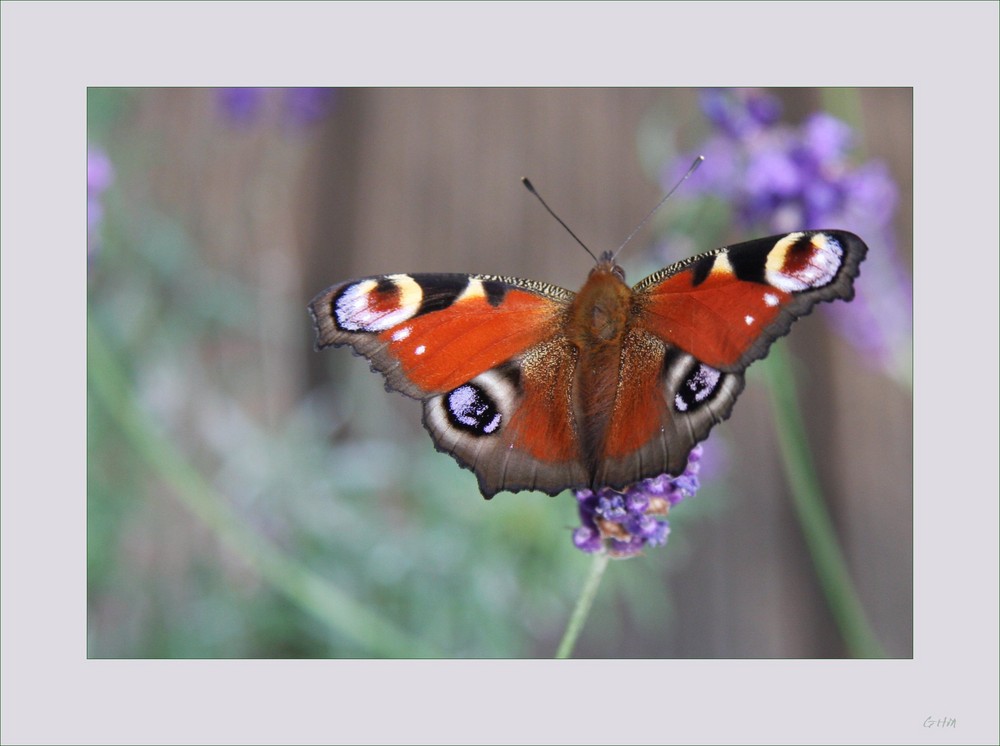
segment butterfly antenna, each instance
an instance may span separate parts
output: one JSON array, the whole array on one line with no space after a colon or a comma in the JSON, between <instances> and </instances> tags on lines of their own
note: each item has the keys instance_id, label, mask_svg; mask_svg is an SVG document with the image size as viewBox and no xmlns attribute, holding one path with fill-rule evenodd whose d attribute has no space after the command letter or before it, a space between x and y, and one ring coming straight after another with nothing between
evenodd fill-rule
<instances>
[{"instance_id":1,"label":"butterfly antenna","mask_svg":"<svg viewBox=\"0 0 1000 746\"><path fill-rule=\"evenodd\" d=\"M543 206L562 226L584 249L597 263L598 259L594 254L582 241L548 205L536 190L530 181L527 177L522 177L522 182L526 189L539 200Z\"/></svg>"},{"instance_id":2,"label":"butterfly antenna","mask_svg":"<svg viewBox=\"0 0 1000 746\"><path fill-rule=\"evenodd\" d=\"M652 216L680 186L702 163L705 159L703 155L698 155L688 170L647 215L642 220L633 230L617 250L613 253L613 259L616 258L621 251L632 239L636 234L648 221Z\"/></svg>"}]
</instances>

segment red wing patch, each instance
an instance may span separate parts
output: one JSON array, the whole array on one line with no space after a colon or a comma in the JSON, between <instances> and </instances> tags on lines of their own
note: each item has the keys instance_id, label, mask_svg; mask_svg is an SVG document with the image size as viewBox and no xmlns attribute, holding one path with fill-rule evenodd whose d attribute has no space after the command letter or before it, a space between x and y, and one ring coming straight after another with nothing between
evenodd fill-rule
<instances>
[{"instance_id":1,"label":"red wing patch","mask_svg":"<svg viewBox=\"0 0 1000 746\"><path fill-rule=\"evenodd\" d=\"M549 463L574 461L580 458L579 444L572 412L572 389L575 370L575 358L570 344L562 336L535 346L526 356L520 367L519 387L521 398L519 405L511 415L505 437L513 447L525 451L535 459Z\"/></svg>"},{"instance_id":2,"label":"red wing patch","mask_svg":"<svg viewBox=\"0 0 1000 746\"><path fill-rule=\"evenodd\" d=\"M643 305L642 326L712 367L723 369L736 367L744 354L775 320L790 295L771 286L739 280L729 271L712 271L702 283L694 284L694 270L687 270L664 281L648 292Z\"/></svg>"},{"instance_id":3,"label":"red wing patch","mask_svg":"<svg viewBox=\"0 0 1000 746\"><path fill-rule=\"evenodd\" d=\"M456 300L445 312L433 312L413 317L379 334L399 363L408 379L425 391L432 392L450 391L479 374L516 356L554 334L560 308L550 300L532 293L514 289L506 293L501 306L495 308L484 295L473 295Z\"/></svg>"},{"instance_id":4,"label":"red wing patch","mask_svg":"<svg viewBox=\"0 0 1000 746\"><path fill-rule=\"evenodd\" d=\"M661 375L664 357L664 347L659 341L641 332L633 331L624 342L621 367L616 395L603 446L602 457L618 458L626 456L640 449L661 427L666 407L664 402Z\"/></svg>"}]
</instances>

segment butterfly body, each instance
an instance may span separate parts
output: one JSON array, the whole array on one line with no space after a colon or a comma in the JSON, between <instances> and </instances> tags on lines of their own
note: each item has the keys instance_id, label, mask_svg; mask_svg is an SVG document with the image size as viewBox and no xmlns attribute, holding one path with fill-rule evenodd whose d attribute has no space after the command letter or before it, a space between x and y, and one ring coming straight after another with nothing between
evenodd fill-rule
<instances>
[{"instance_id":1,"label":"butterfly body","mask_svg":"<svg viewBox=\"0 0 1000 746\"><path fill-rule=\"evenodd\" d=\"M624 274L610 257L602 257L601 261L591 272L586 283L570 304L564 324L564 333L573 348L575 356L572 408L580 435L581 455L591 474L604 451L612 415L622 358L628 351L623 348L633 314L633 292L624 282Z\"/></svg>"},{"instance_id":2,"label":"butterfly body","mask_svg":"<svg viewBox=\"0 0 1000 746\"><path fill-rule=\"evenodd\" d=\"M578 293L535 281L485 275L398 274L352 280L324 290L310 304L319 347L349 345L386 378L386 387L424 401L424 422L437 447L477 474L481 492L488 498L503 490L537 489L553 495L567 488L624 487L644 478L683 471L690 449L727 416L743 386L743 371L819 301L853 297L853 281L868 247L857 237L844 231L812 231L760 239L703 254L670 266L629 287L610 254L603 255Z\"/></svg>"}]
</instances>

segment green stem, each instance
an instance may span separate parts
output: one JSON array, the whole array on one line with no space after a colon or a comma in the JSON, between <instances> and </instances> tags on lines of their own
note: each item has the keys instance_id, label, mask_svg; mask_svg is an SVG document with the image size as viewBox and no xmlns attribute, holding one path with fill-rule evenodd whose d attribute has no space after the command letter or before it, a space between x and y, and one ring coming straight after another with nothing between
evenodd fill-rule
<instances>
[{"instance_id":1,"label":"green stem","mask_svg":"<svg viewBox=\"0 0 1000 746\"><path fill-rule=\"evenodd\" d=\"M432 651L359 603L325 579L285 555L244 525L237 513L230 508L226 500L189 462L171 440L156 430L136 402L130 381L115 357L103 332L88 317L88 391L107 411L122 431L128 444L147 465L172 487L186 508L215 533L222 543L260 574L274 589L352 641L377 655L389 657L434 656Z\"/></svg>"},{"instance_id":2,"label":"green stem","mask_svg":"<svg viewBox=\"0 0 1000 746\"><path fill-rule=\"evenodd\" d=\"M851 580L846 561L839 546L806 442L806 432L800 413L794 377L787 356L780 344L771 349L767 363L761 367L768 377L769 389L776 418L779 445L797 516L823 591L850 655L859 658L880 658L886 655L869 624L862 605Z\"/></svg>"},{"instance_id":3,"label":"green stem","mask_svg":"<svg viewBox=\"0 0 1000 746\"><path fill-rule=\"evenodd\" d=\"M589 575L579 597L555 656L556 659L565 659L570 656L580 633L588 616L610 558L607 553L603 552L595 555Z\"/></svg>"}]
</instances>

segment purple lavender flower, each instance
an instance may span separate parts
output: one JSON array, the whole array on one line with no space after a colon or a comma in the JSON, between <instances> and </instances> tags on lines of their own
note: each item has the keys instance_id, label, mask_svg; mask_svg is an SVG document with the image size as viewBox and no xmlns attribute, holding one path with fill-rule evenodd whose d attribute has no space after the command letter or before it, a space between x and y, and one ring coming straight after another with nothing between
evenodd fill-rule
<instances>
[{"instance_id":1,"label":"purple lavender flower","mask_svg":"<svg viewBox=\"0 0 1000 746\"><path fill-rule=\"evenodd\" d=\"M89 146L87 156L87 174L88 260L93 259L100 247L99 233L104 214L102 196L114 181L114 170L112 164L105 151L95 146Z\"/></svg>"},{"instance_id":2,"label":"purple lavender flower","mask_svg":"<svg viewBox=\"0 0 1000 746\"><path fill-rule=\"evenodd\" d=\"M284 99L284 117L287 124L293 127L301 128L306 127L320 120L330 112L336 103L337 95L336 89L311 87L286 88Z\"/></svg>"},{"instance_id":3,"label":"purple lavender flower","mask_svg":"<svg viewBox=\"0 0 1000 746\"><path fill-rule=\"evenodd\" d=\"M703 450L700 444L691 451L685 471L678 477L663 475L641 481L621 491L608 488L575 490L582 525L575 530L572 539L577 548L587 553L608 552L612 557L625 558L637 555L647 546L660 546L666 544L670 529L666 517L671 507L694 495L700 485L698 477Z\"/></svg>"},{"instance_id":4,"label":"purple lavender flower","mask_svg":"<svg viewBox=\"0 0 1000 746\"><path fill-rule=\"evenodd\" d=\"M899 193L884 163L871 161L856 165L849 160L855 134L847 124L823 112L812 115L796 128L778 121L780 106L777 99L759 91L711 90L702 95L703 112L715 131L698 150L706 155L705 165L691 177L688 193L716 196L732 206L734 219L746 233L777 233L808 229L841 228L860 234L872 249L856 287L856 300L849 304L831 304L822 308L839 331L866 354L866 359L894 374L908 368L907 358L912 332L910 281L898 258L891 223ZM696 154L686 154L677 158L664 172L665 183L675 183Z\"/></svg>"},{"instance_id":5,"label":"purple lavender flower","mask_svg":"<svg viewBox=\"0 0 1000 746\"><path fill-rule=\"evenodd\" d=\"M303 129L320 120L332 110L336 102L336 90L329 88L303 87L280 89L243 87L239 88L221 88L217 90L217 101L227 121L235 127L251 127L272 111L278 109L279 125L291 129Z\"/></svg>"},{"instance_id":6,"label":"purple lavender flower","mask_svg":"<svg viewBox=\"0 0 1000 746\"><path fill-rule=\"evenodd\" d=\"M781 114L780 102L774 97L753 89L732 90L722 89L709 89L703 93L701 102L703 113L715 127L734 138L746 137L776 122Z\"/></svg>"},{"instance_id":7,"label":"purple lavender flower","mask_svg":"<svg viewBox=\"0 0 1000 746\"><path fill-rule=\"evenodd\" d=\"M825 113L817 113L808 118L801 128L802 152L812 162L818 164L835 163L845 158L848 154L854 138L851 128L843 122Z\"/></svg>"},{"instance_id":8,"label":"purple lavender flower","mask_svg":"<svg viewBox=\"0 0 1000 746\"><path fill-rule=\"evenodd\" d=\"M264 94L266 89L253 87L231 87L217 89L217 101L227 120L231 124L239 127L248 126L254 123L259 115L263 105Z\"/></svg>"}]
</instances>

